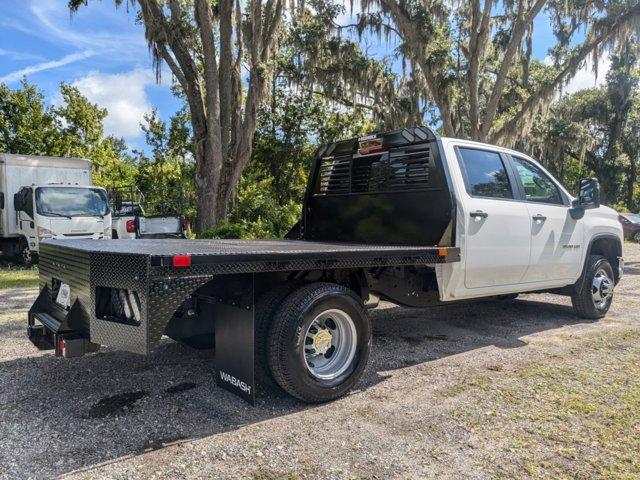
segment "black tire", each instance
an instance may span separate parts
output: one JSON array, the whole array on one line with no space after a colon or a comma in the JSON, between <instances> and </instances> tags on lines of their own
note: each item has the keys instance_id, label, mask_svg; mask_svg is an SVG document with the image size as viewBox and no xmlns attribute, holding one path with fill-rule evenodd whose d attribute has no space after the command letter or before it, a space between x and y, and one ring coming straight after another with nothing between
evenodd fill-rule
<instances>
[{"instance_id":1,"label":"black tire","mask_svg":"<svg viewBox=\"0 0 640 480\"><path fill-rule=\"evenodd\" d=\"M587 259L587 263L585 270L584 277L579 280L571 297L574 310L577 315L586 319L599 319L604 317L612 304L613 292L601 306L597 306L593 299L594 287L594 279L599 272L604 272L613 284L615 278L612 267L609 262L605 257L598 255L590 255Z\"/></svg>"},{"instance_id":2,"label":"black tire","mask_svg":"<svg viewBox=\"0 0 640 480\"><path fill-rule=\"evenodd\" d=\"M279 388L274 379L268 366L268 358L267 351L268 335L275 313L286 297L299 287L299 284L291 282L279 285L272 289L264 293L258 298L255 308L255 332L254 337L255 365L254 372L256 381L264 387Z\"/></svg>"},{"instance_id":3,"label":"black tire","mask_svg":"<svg viewBox=\"0 0 640 480\"><path fill-rule=\"evenodd\" d=\"M515 293L513 294L507 294L498 296L497 299L501 301L509 301L514 300L518 298L519 294Z\"/></svg>"},{"instance_id":4,"label":"black tire","mask_svg":"<svg viewBox=\"0 0 640 480\"><path fill-rule=\"evenodd\" d=\"M344 395L353 387L360 378L366 366L371 346L371 326L361 299L352 291L340 285L329 283L312 283L293 292L284 301L278 310L269 329L267 351L269 368L276 382L289 394L307 403L317 403L329 401ZM305 334L318 314L330 309L337 309L347 314L355 327L355 353L344 371L331 380L317 378L310 371L305 360Z\"/></svg>"},{"instance_id":5,"label":"black tire","mask_svg":"<svg viewBox=\"0 0 640 480\"><path fill-rule=\"evenodd\" d=\"M30 250L29 246L26 240L23 237L20 242L20 246L16 259L17 263L23 266L29 267L34 265L38 263L38 256L37 252Z\"/></svg>"}]
</instances>

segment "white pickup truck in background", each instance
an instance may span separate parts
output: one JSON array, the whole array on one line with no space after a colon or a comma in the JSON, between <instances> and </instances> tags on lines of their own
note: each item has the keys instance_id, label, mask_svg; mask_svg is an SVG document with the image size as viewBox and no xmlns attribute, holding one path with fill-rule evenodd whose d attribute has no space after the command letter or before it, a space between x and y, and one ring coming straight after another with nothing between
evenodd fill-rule
<instances>
[{"instance_id":1,"label":"white pickup truck in background","mask_svg":"<svg viewBox=\"0 0 640 480\"><path fill-rule=\"evenodd\" d=\"M180 215L160 215L146 216L143 207L139 203L133 202L123 202L115 207L113 211L112 230L111 237L115 239L136 238L186 238L188 226L185 216Z\"/></svg>"},{"instance_id":2,"label":"white pickup truck in background","mask_svg":"<svg viewBox=\"0 0 640 480\"><path fill-rule=\"evenodd\" d=\"M147 216L144 209L145 197L136 187L128 187L124 189L113 189L110 193L113 214L112 225L112 239L168 238L186 238L188 230L188 224L184 215L155 215ZM124 196L123 191L134 192ZM128 199L123 201L123 197Z\"/></svg>"}]
</instances>

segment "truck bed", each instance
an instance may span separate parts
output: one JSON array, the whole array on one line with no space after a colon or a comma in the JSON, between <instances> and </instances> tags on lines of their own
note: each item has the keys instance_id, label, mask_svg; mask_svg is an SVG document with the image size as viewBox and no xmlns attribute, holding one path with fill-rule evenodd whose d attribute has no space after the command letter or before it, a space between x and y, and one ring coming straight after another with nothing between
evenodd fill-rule
<instances>
[{"instance_id":1,"label":"truck bed","mask_svg":"<svg viewBox=\"0 0 640 480\"><path fill-rule=\"evenodd\" d=\"M126 239L115 241L61 240L46 242L49 247L60 247L90 254L149 256L151 267L171 266L171 259L176 255L191 255L193 265L218 265L234 263L240 272L245 264L249 272L256 272L256 264L271 261L313 263L317 261L328 261L356 263L360 266L374 266L389 263L394 264L401 258L405 258L399 263L411 263L410 258L420 259L419 263L445 263L459 260L459 249L452 247L447 248L418 246L402 246L323 242L294 240L198 240L174 239ZM274 265L264 265L264 271L281 270Z\"/></svg>"},{"instance_id":2,"label":"truck bed","mask_svg":"<svg viewBox=\"0 0 640 480\"><path fill-rule=\"evenodd\" d=\"M42 321L42 315L46 313L46 320L54 319L60 325L53 329L56 333L74 331L93 342L139 353L149 353L159 341L166 325L182 302L200 287L217 277L230 296L241 290L233 282L259 273L313 270L363 268L408 265L429 265L459 261L460 253L457 247L401 246L339 243L291 240L232 240L132 239L128 240L52 240L41 243L40 268L40 295L31 311L32 316ZM140 315L135 322L115 318L113 312L102 311L102 299L114 293L135 295L139 304ZM62 285L69 289L70 298L66 308L56 301ZM188 257L188 266L174 262L176 257Z\"/></svg>"}]
</instances>

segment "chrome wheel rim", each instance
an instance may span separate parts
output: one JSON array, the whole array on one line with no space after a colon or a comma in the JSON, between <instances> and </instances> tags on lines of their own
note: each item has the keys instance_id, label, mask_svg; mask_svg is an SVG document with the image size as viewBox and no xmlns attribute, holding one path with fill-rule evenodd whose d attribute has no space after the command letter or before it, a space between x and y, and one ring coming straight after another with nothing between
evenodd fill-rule
<instances>
[{"instance_id":1,"label":"chrome wheel rim","mask_svg":"<svg viewBox=\"0 0 640 480\"><path fill-rule=\"evenodd\" d=\"M304 336L304 356L307 369L312 376L322 380L331 380L337 378L346 371L355 356L357 344L357 332L352 318L344 311L337 309L331 309L318 314L310 324Z\"/></svg>"},{"instance_id":2,"label":"chrome wheel rim","mask_svg":"<svg viewBox=\"0 0 640 480\"><path fill-rule=\"evenodd\" d=\"M594 276L592 284L592 297L595 307L600 310L606 307L612 298L614 289L614 283L607 273L604 269L599 269Z\"/></svg>"}]
</instances>

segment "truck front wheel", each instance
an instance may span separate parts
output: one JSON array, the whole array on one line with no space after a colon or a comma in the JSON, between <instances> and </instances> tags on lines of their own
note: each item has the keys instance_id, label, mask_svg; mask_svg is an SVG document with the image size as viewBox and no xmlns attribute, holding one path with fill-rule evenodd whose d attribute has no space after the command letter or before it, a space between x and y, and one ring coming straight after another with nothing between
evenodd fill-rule
<instances>
[{"instance_id":1,"label":"truck front wheel","mask_svg":"<svg viewBox=\"0 0 640 480\"><path fill-rule=\"evenodd\" d=\"M615 283L613 270L609 262L605 257L598 255L590 255L587 260L586 270L583 280L582 278L571 297L574 310L580 317L590 319L598 319L604 317L608 311L612 302Z\"/></svg>"},{"instance_id":2,"label":"truck front wheel","mask_svg":"<svg viewBox=\"0 0 640 480\"><path fill-rule=\"evenodd\" d=\"M33 251L29 248L28 242L22 237L20 244L19 251L17 255L17 262L24 266L31 266L38 263L38 256L37 252Z\"/></svg>"},{"instance_id":3,"label":"truck front wheel","mask_svg":"<svg viewBox=\"0 0 640 480\"><path fill-rule=\"evenodd\" d=\"M267 350L269 366L274 379L286 392L308 403L317 403L329 401L346 394L357 382L365 369L371 342L371 326L361 299L352 291L340 285L328 283L312 283L292 292L280 306L270 327L267 342Z\"/></svg>"}]
</instances>

